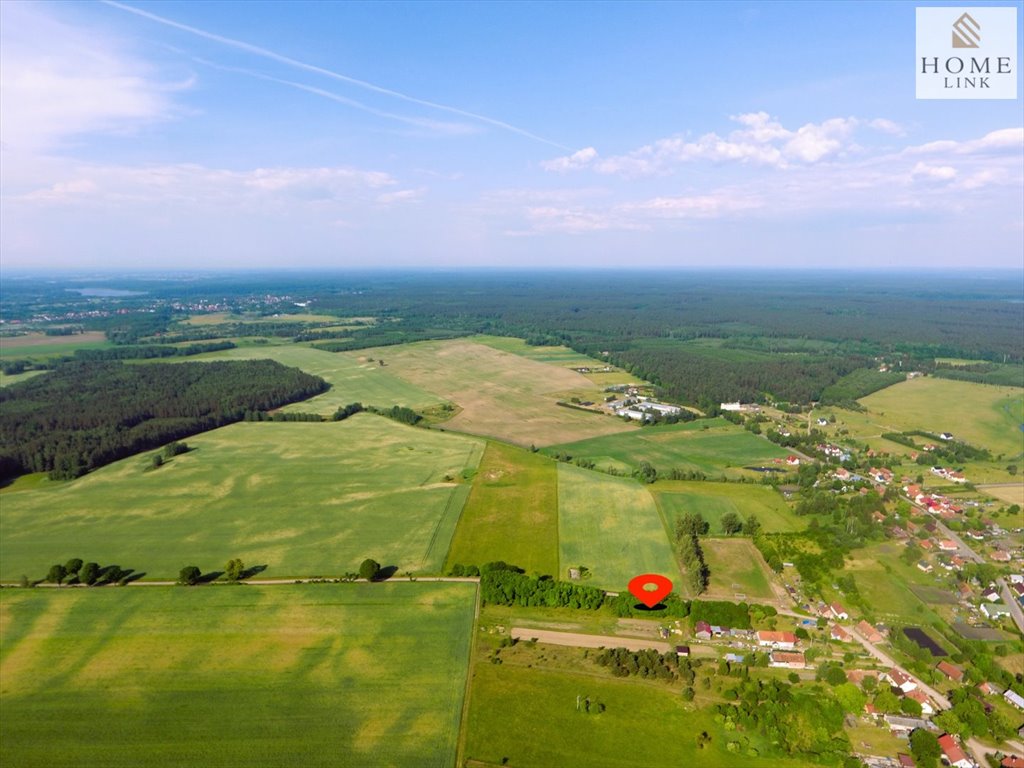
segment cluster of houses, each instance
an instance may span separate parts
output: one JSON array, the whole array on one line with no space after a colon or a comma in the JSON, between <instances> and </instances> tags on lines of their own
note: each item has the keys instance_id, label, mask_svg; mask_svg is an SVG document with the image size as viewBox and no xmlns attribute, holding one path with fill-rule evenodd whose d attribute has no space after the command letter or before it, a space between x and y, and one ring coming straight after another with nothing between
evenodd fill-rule
<instances>
[{"instance_id":1,"label":"cluster of houses","mask_svg":"<svg viewBox=\"0 0 1024 768\"><path fill-rule=\"evenodd\" d=\"M638 421L653 421L655 418L682 414L683 410L680 406L662 403L648 397L638 395L610 401L605 404L606 408L618 416Z\"/></svg>"},{"instance_id":2,"label":"cluster of houses","mask_svg":"<svg viewBox=\"0 0 1024 768\"><path fill-rule=\"evenodd\" d=\"M952 519L963 512L963 507L955 500L934 493L930 494L925 493L919 485L909 484L902 488L907 498L920 508L932 514L948 519Z\"/></svg>"},{"instance_id":3,"label":"cluster of houses","mask_svg":"<svg viewBox=\"0 0 1024 768\"><path fill-rule=\"evenodd\" d=\"M968 482L964 474L961 472L939 466L933 466L930 470L932 474L952 482L960 484Z\"/></svg>"},{"instance_id":4,"label":"cluster of houses","mask_svg":"<svg viewBox=\"0 0 1024 768\"><path fill-rule=\"evenodd\" d=\"M827 457L836 459L840 462L846 462L852 460L852 455L847 449L831 444L819 444L815 446L818 451Z\"/></svg>"}]
</instances>

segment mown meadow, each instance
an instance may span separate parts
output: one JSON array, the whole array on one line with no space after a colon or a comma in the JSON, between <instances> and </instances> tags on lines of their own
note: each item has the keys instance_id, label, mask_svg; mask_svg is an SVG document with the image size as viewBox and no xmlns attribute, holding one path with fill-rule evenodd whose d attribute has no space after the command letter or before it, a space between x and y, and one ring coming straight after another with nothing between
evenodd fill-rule
<instances>
[{"instance_id":1,"label":"mown meadow","mask_svg":"<svg viewBox=\"0 0 1024 768\"><path fill-rule=\"evenodd\" d=\"M68 589L5 590L0 607L0 658L4 677L0 693L0 764L22 768L101 765L137 767L275 765L406 765L448 767L454 764L464 695L475 598L475 584L405 583L374 584L124 588L99 590Z\"/></svg>"},{"instance_id":2,"label":"mown meadow","mask_svg":"<svg viewBox=\"0 0 1024 768\"><path fill-rule=\"evenodd\" d=\"M401 571L440 572L469 489L463 474L475 470L485 445L478 439L405 426L376 415L360 414L338 423L240 423L187 439L190 451L153 470L148 453L122 460L69 483L16 484L3 492L0 522L0 579L43 578L49 565L75 557L134 568L152 578L176 578L182 566L197 565L203 572L222 568L228 559L239 556L248 565L268 565L267 577L340 575L355 570L367 556Z\"/></svg>"}]
</instances>

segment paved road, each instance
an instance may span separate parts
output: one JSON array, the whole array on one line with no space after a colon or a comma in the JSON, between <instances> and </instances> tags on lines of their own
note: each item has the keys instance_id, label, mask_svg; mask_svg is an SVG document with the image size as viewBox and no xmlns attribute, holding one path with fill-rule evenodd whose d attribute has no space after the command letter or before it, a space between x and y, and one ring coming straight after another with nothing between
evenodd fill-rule
<instances>
[{"instance_id":1,"label":"paved road","mask_svg":"<svg viewBox=\"0 0 1024 768\"><path fill-rule=\"evenodd\" d=\"M1011 616L1020 631L1024 634L1024 612L1011 591L1005 579L1000 577L996 581L1004 601L1010 610Z\"/></svg>"},{"instance_id":2,"label":"paved road","mask_svg":"<svg viewBox=\"0 0 1024 768\"><path fill-rule=\"evenodd\" d=\"M604 647L608 648L623 647L633 651L648 649L653 649L663 653L668 652L671 648L667 642L612 636L591 635L580 633L572 633L530 628L514 627L510 631L511 637L518 639L536 639L540 642L557 645L587 648L595 648Z\"/></svg>"},{"instance_id":3,"label":"paved road","mask_svg":"<svg viewBox=\"0 0 1024 768\"><path fill-rule=\"evenodd\" d=\"M1003 599L1009 609L1012 619L1020 631L1024 634L1024 611L1014 597L1004 579L1000 577L996 581ZM984 563L985 559L976 554L960 537L941 522L937 520L937 528L948 538L956 542L959 548L959 555L976 563Z\"/></svg>"},{"instance_id":4,"label":"paved road","mask_svg":"<svg viewBox=\"0 0 1024 768\"><path fill-rule=\"evenodd\" d=\"M845 627L851 636L856 640L874 657L888 667L895 667L903 671L895 661L884 652L871 643L859 633L855 627ZM914 678L916 685L942 707L946 709L951 708L951 703L948 698L916 678Z\"/></svg>"}]
</instances>

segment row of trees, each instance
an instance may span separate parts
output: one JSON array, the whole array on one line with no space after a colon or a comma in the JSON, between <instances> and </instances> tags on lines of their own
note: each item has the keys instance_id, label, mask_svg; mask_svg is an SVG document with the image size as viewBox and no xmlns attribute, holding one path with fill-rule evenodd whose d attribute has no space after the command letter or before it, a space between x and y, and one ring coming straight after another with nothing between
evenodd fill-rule
<instances>
[{"instance_id":1,"label":"row of trees","mask_svg":"<svg viewBox=\"0 0 1024 768\"><path fill-rule=\"evenodd\" d=\"M687 513L677 520L675 532L677 549L681 561L685 567L690 589L695 594L702 594L708 587L710 580L710 569L704 558L703 550L699 542L699 534L706 534L709 529L709 525L700 514Z\"/></svg>"},{"instance_id":2,"label":"row of trees","mask_svg":"<svg viewBox=\"0 0 1024 768\"><path fill-rule=\"evenodd\" d=\"M117 565L108 565L104 566L94 561L85 562L80 558L71 558L64 564L57 563L50 567L44 580L57 586L68 585L102 586L114 584L124 584L143 576L132 569L125 569ZM33 584L23 575L21 582L22 586L30 586Z\"/></svg>"},{"instance_id":3,"label":"row of trees","mask_svg":"<svg viewBox=\"0 0 1024 768\"><path fill-rule=\"evenodd\" d=\"M236 583L250 577L258 569L246 569L243 561L239 558L231 558L222 572L213 572L204 575L200 569L194 565L187 566L181 569L179 573L178 583L187 586L194 586L198 584L212 581L222 576L230 583Z\"/></svg>"}]
</instances>

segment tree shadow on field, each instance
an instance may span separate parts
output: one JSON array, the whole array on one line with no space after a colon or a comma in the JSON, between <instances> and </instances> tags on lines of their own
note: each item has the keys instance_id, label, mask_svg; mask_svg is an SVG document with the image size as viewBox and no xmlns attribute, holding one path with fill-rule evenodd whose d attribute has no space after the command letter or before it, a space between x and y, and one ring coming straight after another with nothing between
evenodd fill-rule
<instances>
[{"instance_id":1,"label":"tree shadow on field","mask_svg":"<svg viewBox=\"0 0 1024 768\"><path fill-rule=\"evenodd\" d=\"M398 567L394 565L389 565L380 569L372 581L386 581L395 575L398 571Z\"/></svg>"},{"instance_id":2,"label":"tree shadow on field","mask_svg":"<svg viewBox=\"0 0 1024 768\"><path fill-rule=\"evenodd\" d=\"M127 584L140 579L144 577L147 574L144 572L133 572L126 576L122 577L119 583Z\"/></svg>"},{"instance_id":3,"label":"tree shadow on field","mask_svg":"<svg viewBox=\"0 0 1024 768\"><path fill-rule=\"evenodd\" d=\"M214 582L223 575L224 571L212 571L201 575L197 581L197 584L205 584Z\"/></svg>"},{"instance_id":4,"label":"tree shadow on field","mask_svg":"<svg viewBox=\"0 0 1024 768\"><path fill-rule=\"evenodd\" d=\"M239 579L240 581L249 579L267 570L268 566L266 563L261 565L254 565L242 571Z\"/></svg>"}]
</instances>

